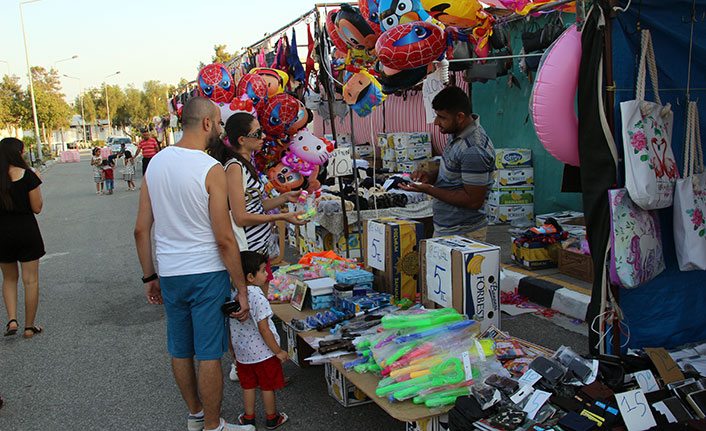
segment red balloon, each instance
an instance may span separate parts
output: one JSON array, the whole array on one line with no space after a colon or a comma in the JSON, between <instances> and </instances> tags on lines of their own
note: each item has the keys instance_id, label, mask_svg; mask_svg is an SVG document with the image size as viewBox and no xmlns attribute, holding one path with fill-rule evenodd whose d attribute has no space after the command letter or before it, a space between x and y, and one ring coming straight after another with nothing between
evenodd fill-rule
<instances>
[{"instance_id":1,"label":"red balloon","mask_svg":"<svg viewBox=\"0 0 706 431\"><path fill-rule=\"evenodd\" d=\"M360 0L359 5L360 11L363 17L373 30L378 36L382 34L382 30L380 26L379 15L379 4L378 0Z\"/></svg>"},{"instance_id":2,"label":"red balloon","mask_svg":"<svg viewBox=\"0 0 706 431\"><path fill-rule=\"evenodd\" d=\"M329 12L326 18L326 29L329 36L335 47L340 51L344 53L348 52L348 46L339 34L335 23L336 21L337 14L339 10L337 9Z\"/></svg>"},{"instance_id":3,"label":"red balloon","mask_svg":"<svg viewBox=\"0 0 706 431\"><path fill-rule=\"evenodd\" d=\"M208 98L214 102L219 103L228 103L233 99L235 92L235 87L231 74L223 64L219 63L214 63L204 67L199 71L197 79L199 86L199 92L200 96Z\"/></svg>"},{"instance_id":4,"label":"red balloon","mask_svg":"<svg viewBox=\"0 0 706 431\"><path fill-rule=\"evenodd\" d=\"M264 108L263 114L260 118L260 122L265 132L270 136L275 138L283 136L288 128L297 120L300 107L300 102L294 97L288 94L280 93L270 98Z\"/></svg>"},{"instance_id":5,"label":"red balloon","mask_svg":"<svg viewBox=\"0 0 706 431\"><path fill-rule=\"evenodd\" d=\"M445 34L441 28L433 24L420 21L416 21L397 25L382 34L376 44L376 53L381 63L386 67L399 70L411 69L425 66L438 59L443 55L446 49Z\"/></svg>"},{"instance_id":6,"label":"red balloon","mask_svg":"<svg viewBox=\"0 0 706 431\"><path fill-rule=\"evenodd\" d=\"M268 88L263 78L256 74L252 74L248 73L243 76L238 83L235 95L239 100L244 94L252 101L253 105L258 112L265 106L268 96Z\"/></svg>"}]
</instances>

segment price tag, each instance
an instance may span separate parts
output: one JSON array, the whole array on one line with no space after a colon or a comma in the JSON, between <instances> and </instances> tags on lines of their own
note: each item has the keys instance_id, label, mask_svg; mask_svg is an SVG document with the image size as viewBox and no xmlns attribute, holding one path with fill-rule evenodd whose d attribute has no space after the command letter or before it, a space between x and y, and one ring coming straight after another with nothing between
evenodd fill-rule
<instances>
[{"instance_id":1,"label":"price tag","mask_svg":"<svg viewBox=\"0 0 706 431\"><path fill-rule=\"evenodd\" d=\"M657 425L644 394L641 389L635 390L615 395L622 417L629 431L645 431Z\"/></svg>"},{"instance_id":2,"label":"price tag","mask_svg":"<svg viewBox=\"0 0 706 431\"><path fill-rule=\"evenodd\" d=\"M527 385L532 386L540 380L541 380L542 376L533 369L529 369L519 378L518 382L521 387Z\"/></svg>"},{"instance_id":3,"label":"price tag","mask_svg":"<svg viewBox=\"0 0 706 431\"><path fill-rule=\"evenodd\" d=\"M426 244L426 271L427 293L428 298L443 307L452 307L452 299L451 247L431 241Z\"/></svg>"},{"instance_id":4,"label":"price tag","mask_svg":"<svg viewBox=\"0 0 706 431\"><path fill-rule=\"evenodd\" d=\"M385 271L385 251L386 247L385 240L385 225L381 223L371 221L368 222L367 239L367 259L368 265L378 270Z\"/></svg>"},{"instance_id":5,"label":"price tag","mask_svg":"<svg viewBox=\"0 0 706 431\"><path fill-rule=\"evenodd\" d=\"M351 147L338 147L329 155L327 172L330 177L339 177L353 174L353 170L351 152Z\"/></svg>"},{"instance_id":6,"label":"price tag","mask_svg":"<svg viewBox=\"0 0 706 431\"><path fill-rule=\"evenodd\" d=\"M644 394L656 391L660 389L658 384L654 376L650 370L642 370L644 371L639 371L633 374Z\"/></svg>"},{"instance_id":7,"label":"price tag","mask_svg":"<svg viewBox=\"0 0 706 431\"><path fill-rule=\"evenodd\" d=\"M537 413L550 397L551 393L546 392L539 390L535 390L532 395L527 402L523 409L523 411L527 413L529 419L534 419Z\"/></svg>"},{"instance_id":8,"label":"price tag","mask_svg":"<svg viewBox=\"0 0 706 431\"><path fill-rule=\"evenodd\" d=\"M470 358L470 354L468 350L465 350L462 354L463 365L466 378L465 380L468 381L472 380L472 368Z\"/></svg>"}]
</instances>

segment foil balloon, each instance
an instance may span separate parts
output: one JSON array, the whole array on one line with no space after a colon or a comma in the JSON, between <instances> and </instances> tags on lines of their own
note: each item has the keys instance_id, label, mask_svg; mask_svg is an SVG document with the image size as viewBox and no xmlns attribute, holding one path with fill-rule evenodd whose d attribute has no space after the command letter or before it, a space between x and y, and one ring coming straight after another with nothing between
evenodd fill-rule
<instances>
[{"instance_id":1,"label":"foil balloon","mask_svg":"<svg viewBox=\"0 0 706 431\"><path fill-rule=\"evenodd\" d=\"M428 12L433 18L445 25L463 28L472 28L479 24L480 21L478 15L483 9L482 5L476 0L421 0L421 4L424 10Z\"/></svg>"},{"instance_id":2,"label":"foil balloon","mask_svg":"<svg viewBox=\"0 0 706 431\"><path fill-rule=\"evenodd\" d=\"M373 30L378 36L383 32L380 26L379 9L378 0L361 0L359 3L360 12L363 17Z\"/></svg>"},{"instance_id":3,"label":"foil balloon","mask_svg":"<svg viewBox=\"0 0 706 431\"><path fill-rule=\"evenodd\" d=\"M382 87L375 77L365 71L361 71L348 78L343 88L343 96L344 100L360 117L364 117L368 115L385 100L386 95L382 91Z\"/></svg>"},{"instance_id":4,"label":"foil balloon","mask_svg":"<svg viewBox=\"0 0 706 431\"><path fill-rule=\"evenodd\" d=\"M336 25L336 21L338 10L333 10L328 13L326 17L326 30L333 44L337 49L340 52L345 55L348 50L348 46L344 40L343 40L338 32Z\"/></svg>"},{"instance_id":5,"label":"foil balloon","mask_svg":"<svg viewBox=\"0 0 706 431\"><path fill-rule=\"evenodd\" d=\"M219 103L223 103L230 102L235 93L235 86L231 74L223 64L219 63L214 63L204 67L199 71L197 79L199 86L199 95L208 98L214 102Z\"/></svg>"},{"instance_id":6,"label":"foil balloon","mask_svg":"<svg viewBox=\"0 0 706 431\"><path fill-rule=\"evenodd\" d=\"M281 162L267 171L267 176L274 189L280 193L284 193L302 188L306 188L308 186L306 178L301 173L282 163Z\"/></svg>"},{"instance_id":7,"label":"foil balloon","mask_svg":"<svg viewBox=\"0 0 706 431\"><path fill-rule=\"evenodd\" d=\"M300 130L293 137L287 153L282 159L282 163L294 169L308 177L314 173L316 167L324 164L328 159L330 154L334 149L333 143L317 137L307 130Z\"/></svg>"},{"instance_id":8,"label":"foil balloon","mask_svg":"<svg viewBox=\"0 0 706 431\"><path fill-rule=\"evenodd\" d=\"M302 102L298 100L299 104L299 109L296 118L289 126L284 132L288 135L293 135L303 128L309 123L313 120L313 115L312 111L307 108Z\"/></svg>"},{"instance_id":9,"label":"foil balloon","mask_svg":"<svg viewBox=\"0 0 706 431\"><path fill-rule=\"evenodd\" d=\"M378 39L376 46L376 53L381 63L386 67L399 70L417 68L425 66L442 57L447 47L444 32L441 28L433 24L424 22L413 22L398 25L385 33Z\"/></svg>"},{"instance_id":10,"label":"foil balloon","mask_svg":"<svg viewBox=\"0 0 706 431\"><path fill-rule=\"evenodd\" d=\"M300 108L300 102L294 96L282 93L270 97L264 109L260 122L265 132L268 135L275 138L283 136L293 123L297 121Z\"/></svg>"},{"instance_id":11,"label":"foil balloon","mask_svg":"<svg viewBox=\"0 0 706 431\"><path fill-rule=\"evenodd\" d=\"M380 71L379 81L382 87L383 94L387 95L395 93L398 91L405 90L413 87L423 80L427 74L427 66L399 71L397 70L392 70Z\"/></svg>"},{"instance_id":12,"label":"foil balloon","mask_svg":"<svg viewBox=\"0 0 706 431\"><path fill-rule=\"evenodd\" d=\"M263 78L260 75L251 73L246 73L240 80L236 88L235 98L240 99L245 96L251 100L256 110L259 111L265 106L268 96L268 91L267 84Z\"/></svg>"},{"instance_id":13,"label":"foil balloon","mask_svg":"<svg viewBox=\"0 0 706 431\"><path fill-rule=\"evenodd\" d=\"M353 7L348 4L343 3L336 16L335 24L339 35L350 48L361 50L370 50L374 48L378 36L364 18L359 9Z\"/></svg>"},{"instance_id":14,"label":"foil balloon","mask_svg":"<svg viewBox=\"0 0 706 431\"><path fill-rule=\"evenodd\" d=\"M379 0L379 16L381 29L385 32L398 25L416 21L427 21L431 20L430 15L423 9L419 0Z\"/></svg>"},{"instance_id":15,"label":"foil balloon","mask_svg":"<svg viewBox=\"0 0 706 431\"><path fill-rule=\"evenodd\" d=\"M277 94L283 93L289 79L288 73L277 69L267 68L253 68L249 73L258 75L263 79L267 86L268 92L268 97L271 97Z\"/></svg>"}]
</instances>

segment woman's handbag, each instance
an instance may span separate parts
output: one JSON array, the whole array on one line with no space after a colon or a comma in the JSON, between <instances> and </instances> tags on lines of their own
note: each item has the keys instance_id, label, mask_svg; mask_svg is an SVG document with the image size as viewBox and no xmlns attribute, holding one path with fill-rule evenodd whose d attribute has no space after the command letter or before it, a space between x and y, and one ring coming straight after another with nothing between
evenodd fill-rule
<instances>
[{"instance_id":1,"label":"woman's handbag","mask_svg":"<svg viewBox=\"0 0 706 431\"><path fill-rule=\"evenodd\" d=\"M684 178L676 180L674 199L674 235L677 258L680 270L684 271L699 270L706 270L706 224L704 218L706 211L706 172L704 172L703 152L701 144L697 103L693 101L688 104L687 123L687 133L684 151Z\"/></svg>"},{"instance_id":2,"label":"woman's handbag","mask_svg":"<svg viewBox=\"0 0 706 431\"><path fill-rule=\"evenodd\" d=\"M651 280L665 269L659 220L656 211L643 210L632 201L626 190L621 189L608 190L611 219L611 248L610 279L612 283L625 288L634 288Z\"/></svg>"},{"instance_id":3,"label":"woman's handbag","mask_svg":"<svg viewBox=\"0 0 706 431\"><path fill-rule=\"evenodd\" d=\"M649 30L642 30L641 54L636 87L636 99L620 103L624 152L626 187L631 198L637 205L646 210L666 208L672 205L675 182L679 174L671 147L673 116L670 104L663 106L659 97L656 64ZM646 62L649 70L656 102L644 101L645 96Z\"/></svg>"}]
</instances>

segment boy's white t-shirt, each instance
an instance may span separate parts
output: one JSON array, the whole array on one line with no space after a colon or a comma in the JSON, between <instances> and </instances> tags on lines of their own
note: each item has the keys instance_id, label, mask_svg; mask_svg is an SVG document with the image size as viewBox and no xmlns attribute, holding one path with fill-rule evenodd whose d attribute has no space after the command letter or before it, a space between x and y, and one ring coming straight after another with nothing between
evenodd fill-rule
<instances>
[{"instance_id":1,"label":"boy's white t-shirt","mask_svg":"<svg viewBox=\"0 0 706 431\"><path fill-rule=\"evenodd\" d=\"M249 364L261 362L275 356L262 337L257 326L257 322L267 319L269 328L273 334L278 345L281 339L271 318L273 313L269 302L260 287L254 286L248 286L248 300L251 318L244 322L240 322L236 319L230 318L230 332L231 340L237 361L244 364ZM235 298L235 292L231 298Z\"/></svg>"}]
</instances>

